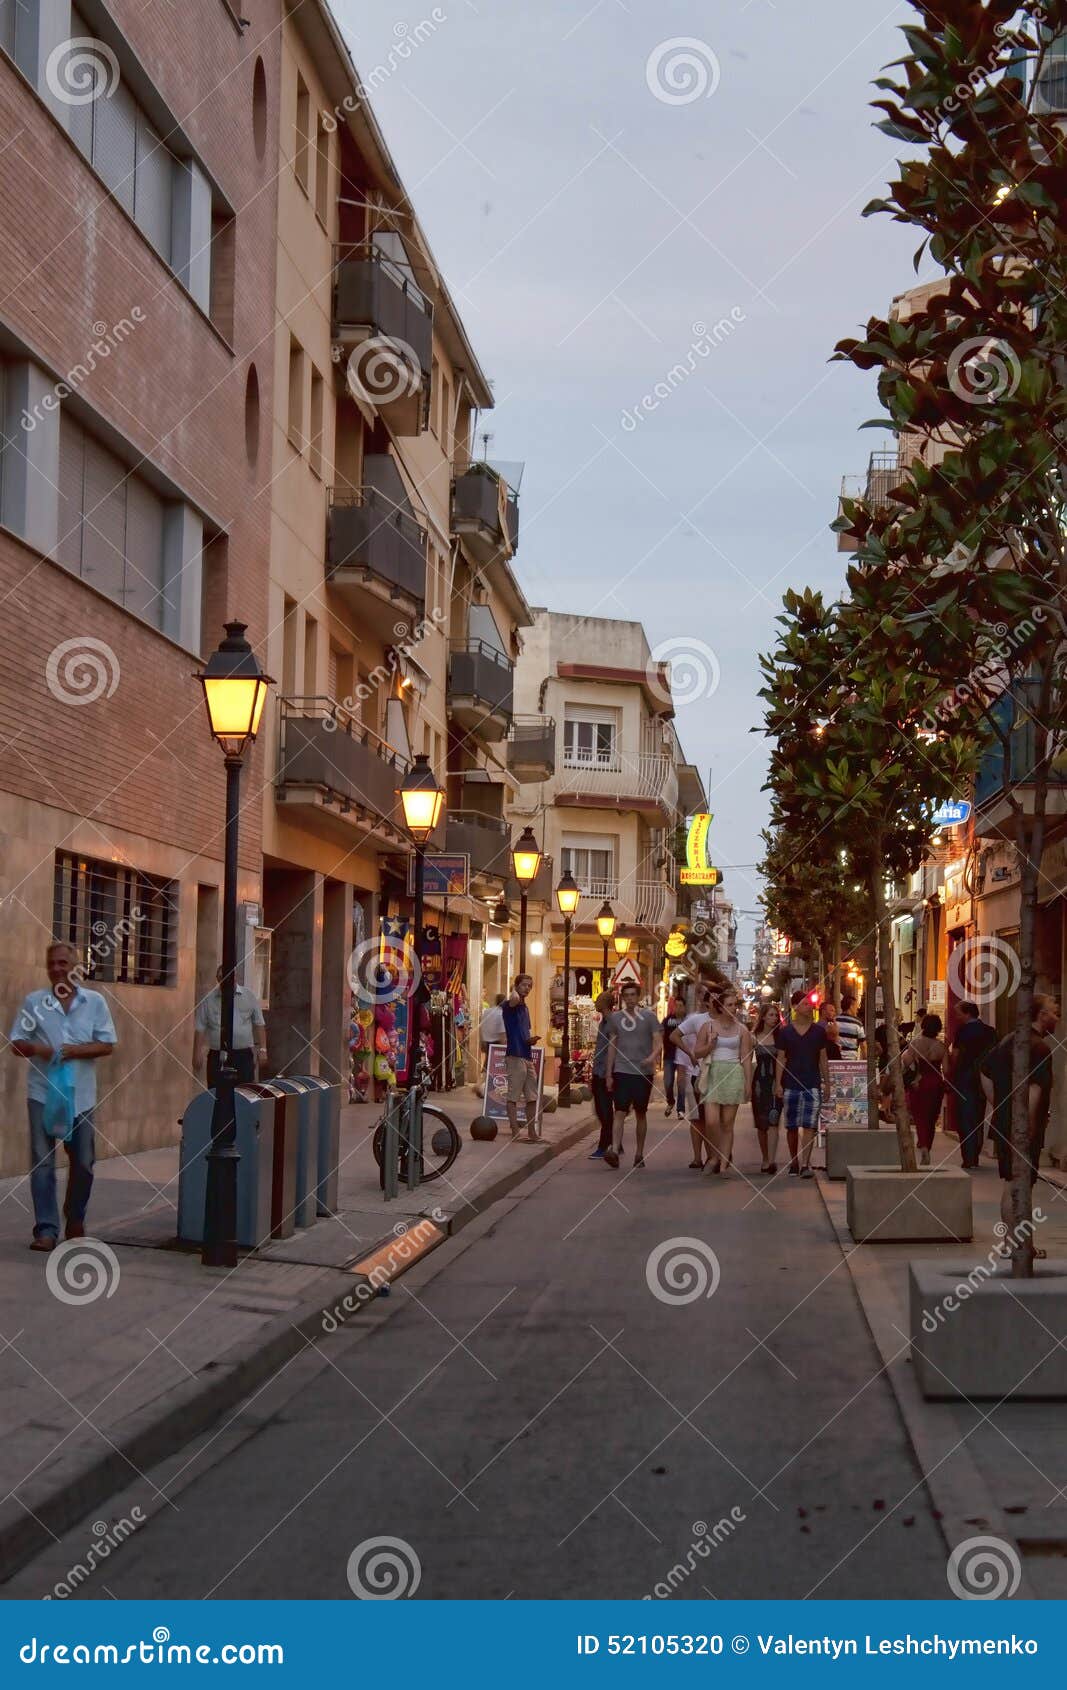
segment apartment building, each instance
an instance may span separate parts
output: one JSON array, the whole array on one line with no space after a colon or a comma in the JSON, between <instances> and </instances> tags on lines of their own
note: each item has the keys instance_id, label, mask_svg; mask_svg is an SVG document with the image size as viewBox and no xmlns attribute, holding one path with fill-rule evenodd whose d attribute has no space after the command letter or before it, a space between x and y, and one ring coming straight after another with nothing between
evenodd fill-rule
<instances>
[{"instance_id":1,"label":"apartment building","mask_svg":"<svg viewBox=\"0 0 1067 1690\"><path fill-rule=\"evenodd\" d=\"M448 796L433 852L461 853L469 862L469 884L446 904L431 892L422 947L432 957L438 1046L450 1045L481 1004L485 939L511 869L505 813L514 664L530 614L510 564L518 541L518 479L474 458L474 429L493 397L364 94L356 68L327 6L310 0L286 12L281 33L278 148L278 246L273 379L269 663L280 684L268 724L263 824L263 918L270 942L269 994L276 1064L290 1071L347 1072L347 1035L360 959L376 956L384 924L411 916L410 851L396 793L413 756L425 754ZM459 1056L438 1077L451 1080L464 1066ZM490 943L489 984L499 966Z\"/></svg>"},{"instance_id":2,"label":"apartment building","mask_svg":"<svg viewBox=\"0 0 1067 1690\"><path fill-rule=\"evenodd\" d=\"M187 0L180 10L127 0L0 0L0 571L5 634L0 672L0 898L5 1028L24 992L44 983L43 950L53 934L76 944L87 979L109 997L120 1044L103 1077L98 1136L100 1155L170 1142L191 1090L192 1010L218 963L224 775L193 673L229 618L242 620L261 652L267 629L270 443L267 423L273 408L274 198L281 0L263 0L247 24L225 0ZM24 1170L23 1065L9 1055L2 1065L3 1108L0 1173ZM260 803L250 801L241 819L240 900L253 915L261 897ZM246 794L257 793L265 774L261 747L246 772Z\"/></svg>"},{"instance_id":3,"label":"apartment building","mask_svg":"<svg viewBox=\"0 0 1067 1690\"><path fill-rule=\"evenodd\" d=\"M551 877L570 870L583 892L573 923L572 962L579 997L590 1000L600 985L604 948L595 924L598 911L608 902L639 966L646 992L653 994L662 972L663 946L678 913L676 834L684 814L703 805L703 788L694 768L683 761L672 719L669 666L654 663L643 628L637 622L535 610L515 676L515 700L524 734L552 743L551 771L537 780L524 778L511 810L514 829L531 824L551 865L538 907L543 954L531 960L541 1028L549 1026L553 981L562 977L564 928L551 894ZM609 947L609 966L617 960L615 948Z\"/></svg>"}]
</instances>

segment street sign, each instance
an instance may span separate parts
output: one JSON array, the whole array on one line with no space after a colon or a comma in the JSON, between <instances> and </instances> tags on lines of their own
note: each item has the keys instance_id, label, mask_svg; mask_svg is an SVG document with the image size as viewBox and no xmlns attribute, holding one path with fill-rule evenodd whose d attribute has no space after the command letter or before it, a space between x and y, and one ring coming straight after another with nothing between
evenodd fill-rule
<instances>
[{"instance_id":1,"label":"street sign","mask_svg":"<svg viewBox=\"0 0 1067 1690\"><path fill-rule=\"evenodd\" d=\"M719 882L720 877L718 869L712 867L700 868L691 868L687 867L679 869L679 880L681 885L716 886Z\"/></svg>"},{"instance_id":2,"label":"street sign","mask_svg":"<svg viewBox=\"0 0 1067 1690\"><path fill-rule=\"evenodd\" d=\"M963 825L969 820L972 807L970 801L956 800L947 800L934 809L931 820L935 826L940 827Z\"/></svg>"},{"instance_id":3,"label":"street sign","mask_svg":"<svg viewBox=\"0 0 1067 1690\"><path fill-rule=\"evenodd\" d=\"M626 956L617 963L612 975L612 986L617 992L624 984L634 984L641 990L644 984L640 969L632 957Z\"/></svg>"},{"instance_id":4,"label":"street sign","mask_svg":"<svg viewBox=\"0 0 1067 1690\"><path fill-rule=\"evenodd\" d=\"M438 854L427 854L424 859L423 890L426 895L438 897L464 896L469 892L470 864L469 855L464 853ZM408 896L414 896L414 869L415 859L412 855L408 860Z\"/></svg>"},{"instance_id":5,"label":"street sign","mask_svg":"<svg viewBox=\"0 0 1067 1690\"><path fill-rule=\"evenodd\" d=\"M711 910L710 904L704 899L694 899L692 905L692 913L694 918L705 921L710 920Z\"/></svg>"}]
</instances>

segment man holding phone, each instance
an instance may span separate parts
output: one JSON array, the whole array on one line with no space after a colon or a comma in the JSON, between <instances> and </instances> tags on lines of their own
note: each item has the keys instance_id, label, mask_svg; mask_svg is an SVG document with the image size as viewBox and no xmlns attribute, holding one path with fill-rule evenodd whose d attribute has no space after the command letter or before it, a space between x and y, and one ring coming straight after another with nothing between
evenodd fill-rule
<instances>
[{"instance_id":1,"label":"man holding phone","mask_svg":"<svg viewBox=\"0 0 1067 1690\"><path fill-rule=\"evenodd\" d=\"M507 1079L506 1107L513 1140L519 1138L518 1104L523 1102L528 1142L537 1142L539 1138L539 1123L537 1114L538 1088L536 1070L533 1058L533 1046L536 1041L531 1032L530 1014L526 1001L533 984L533 977L527 973L516 976L512 990L502 1008L506 1047L505 1068Z\"/></svg>"}]
</instances>

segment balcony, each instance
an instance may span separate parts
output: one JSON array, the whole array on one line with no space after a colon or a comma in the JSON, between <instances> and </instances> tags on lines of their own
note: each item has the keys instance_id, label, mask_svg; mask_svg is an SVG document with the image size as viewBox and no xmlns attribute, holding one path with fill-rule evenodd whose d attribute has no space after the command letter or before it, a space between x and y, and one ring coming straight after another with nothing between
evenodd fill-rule
<instances>
[{"instance_id":1,"label":"balcony","mask_svg":"<svg viewBox=\"0 0 1067 1690\"><path fill-rule=\"evenodd\" d=\"M1038 704L1038 684L1033 681L1016 680L1011 690L997 701L992 711L1002 732L1010 729L1008 744L1008 767L1006 775L1004 745L997 738L987 746L976 776L974 797L975 833L984 838L1014 837L1013 813L1008 800L1009 791L1026 813L1032 813L1033 803L1032 777L1037 757L1037 729L1031 712ZM1050 768L1046 810L1049 817L1061 817L1067 812L1067 767L1062 756L1053 755Z\"/></svg>"},{"instance_id":2,"label":"balcony","mask_svg":"<svg viewBox=\"0 0 1067 1690\"><path fill-rule=\"evenodd\" d=\"M678 911L675 889L658 880L627 878L621 881L614 879L600 879L582 884L582 895L575 917L576 925L594 925L597 913L606 899L610 903L617 922L627 928L639 928L667 935Z\"/></svg>"},{"instance_id":3,"label":"balcony","mask_svg":"<svg viewBox=\"0 0 1067 1690\"><path fill-rule=\"evenodd\" d=\"M398 434L419 434L426 425L432 356L433 307L411 276L371 243L334 246L333 338L349 350L347 381L352 396L374 407Z\"/></svg>"},{"instance_id":4,"label":"balcony","mask_svg":"<svg viewBox=\"0 0 1067 1690\"><path fill-rule=\"evenodd\" d=\"M506 821L473 811L448 810L445 820L445 851L450 854L463 853L469 856L471 880L489 875L503 884L511 873L511 829Z\"/></svg>"},{"instance_id":5,"label":"balcony","mask_svg":"<svg viewBox=\"0 0 1067 1690\"><path fill-rule=\"evenodd\" d=\"M556 766L556 724L553 718L540 716L524 715L513 717L507 745L507 765L510 772L522 783L543 781L552 777Z\"/></svg>"},{"instance_id":6,"label":"balcony","mask_svg":"<svg viewBox=\"0 0 1067 1690\"><path fill-rule=\"evenodd\" d=\"M501 476L486 465L471 468L456 479L453 489L453 532L462 538L478 564L489 565L501 556L510 557L517 550L519 526L518 497Z\"/></svg>"},{"instance_id":7,"label":"balcony","mask_svg":"<svg viewBox=\"0 0 1067 1690\"><path fill-rule=\"evenodd\" d=\"M873 452L870 457L866 476L847 476L843 478L840 499L863 500L874 509L885 509L891 503L890 490L900 483L905 472L900 463L898 450L892 449ZM848 534L838 533L837 552L854 553L857 549L857 542ZM844 514L839 500L839 516Z\"/></svg>"},{"instance_id":8,"label":"balcony","mask_svg":"<svg viewBox=\"0 0 1067 1690\"><path fill-rule=\"evenodd\" d=\"M422 617L425 607L426 577L426 533L413 518L372 488L359 491L330 490L327 538L327 574L329 585L344 594L358 620L389 645L403 637L402 623L409 628Z\"/></svg>"},{"instance_id":9,"label":"balcony","mask_svg":"<svg viewBox=\"0 0 1067 1690\"><path fill-rule=\"evenodd\" d=\"M393 848L409 844L397 791L407 766L402 758L368 729L362 727L339 703L327 697L299 697L282 700L277 796L278 804L314 824L318 828L352 844L353 838L368 835Z\"/></svg>"},{"instance_id":10,"label":"balcony","mask_svg":"<svg viewBox=\"0 0 1067 1690\"><path fill-rule=\"evenodd\" d=\"M572 750L566 754L557 782L556 802L572 806L641 809L673 816L677 806L678 794L677 775L672 757L667 753L650 752L629 756L621 750L584 757Z\"/></svg>"},{"instance_id":11,"label":"balcony","mask_svg":"<svg viewBox=\"0 0 1067 1690\"><path fill-rule=\"evenodd\" d=\"M448 708L450 717L463 731L475 734L485 741L496 742L505 738L512 723L513 666L506 656L479 638L453 644L450 651L448 686Z\"/></svg>"}]
</instances>

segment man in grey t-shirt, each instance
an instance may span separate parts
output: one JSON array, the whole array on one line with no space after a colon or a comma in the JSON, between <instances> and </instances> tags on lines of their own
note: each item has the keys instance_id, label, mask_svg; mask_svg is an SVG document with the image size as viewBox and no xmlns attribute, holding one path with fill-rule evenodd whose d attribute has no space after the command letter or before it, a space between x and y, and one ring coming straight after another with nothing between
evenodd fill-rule
<instances>
[{"instance_id":1,"label":"man in grey t-shirt","mask_svg":"<svg viewBox=\"0 0 1067 1690\"><path fill-rule=\"evenodd\" d=\"M621 1008L607 1018L607 1055L605 1067L605 1087L613 1099L613 1147L605 1152L604 1161L618 1169L626 1114L633 1106L636 1122L636 1149L634 1168L644 1168L643 1152L647 1130L647 1111L652 1089L657 1049L661 1039L660 1023L652 1009L638 1007L639 988L631 982L621 988Z\"/></svg>"}]
</instances>

